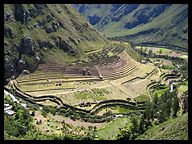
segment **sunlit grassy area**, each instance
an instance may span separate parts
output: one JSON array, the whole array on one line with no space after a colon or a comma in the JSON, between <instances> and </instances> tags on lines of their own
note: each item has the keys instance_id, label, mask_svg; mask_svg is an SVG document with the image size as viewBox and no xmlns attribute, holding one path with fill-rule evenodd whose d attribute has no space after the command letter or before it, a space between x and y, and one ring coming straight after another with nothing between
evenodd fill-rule
<instances>
[{"instance_id":1,"label":"sunlit grassy area","mask_svg":"<svg viewBox=\"0 0 192 144\"><path fill-rule=\"evenodd\" d=\"M105 126L104 128L97 130L95 134L98 135L98 136L100 139L111 140L114 138L119 130L119 128L130 127L131 124L128 122L131 121L127 118L123 117L124 118L119 118L117 119L111 123Z\"/></svg>"},{"instance_id":2,"label":"sunlit grassy area","mask_svg":"<svg viewBox=\"0 0 192 144\"><path fill-rule=\"evenodd\" d=\"M188 86L181 85L178 89L179 90L177 91L182 93L188 90Z\"/></svg>"}]
</instances>

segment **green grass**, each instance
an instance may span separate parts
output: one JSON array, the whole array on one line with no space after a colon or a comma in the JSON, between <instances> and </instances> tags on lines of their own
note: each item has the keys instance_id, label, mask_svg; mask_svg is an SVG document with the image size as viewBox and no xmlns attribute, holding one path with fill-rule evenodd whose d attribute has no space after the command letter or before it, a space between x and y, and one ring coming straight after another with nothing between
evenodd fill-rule
<instances>
[{"instance_id":1,"label":"green grass","mask_svg":"<svg viewBox=\"0 0 192 144\"><path fill-rule=\"evenodd\" d=\"M166 69L174 69L176 67L173 65L163 65L163 68Z\"/></svg>"},{"instance_id":2,"label":"green grass","mask_svg":"<svg viewBox=\"0 0 192 144\"><path fill-rule=\"evenodd\" d=\"M188 90L188 86L181 85L178 89L179 90L177 91L182 93Z\"/></svg>"},{"instance_id":3,"label":"green grass","mask_svg":"<svg viewBox=\"0 0 192 144\"><path fill-rule=\"evenodd\" d=\"M188 81L189 80L185 81L185 85L188 86Z\"/></svg>"},{"instance_id":4,"label":"green grass","mask_svg":"<svg viewBox=\"0 0 192 144\"><path fill-rule=\"evenodd\" d=\"M161 51L163 53L168 50L165 48L161 48L156 52L160 52Z\"/></svg>"},{"instance_id":5,"label":"green grass","mask_svg":"<svg viewBox=\"0 0 192 144\"><path fill-rule=\"evenodd\" d=\"M90 91L75 92L74 95L77 99L85 99L83 100L91 98L95 100L105 100L107 99L103 96L106 94L107 94L111 93L106 89L102 88L102 89L93 88L95 89L93 89Z\"/></svg>"},{"instance_id":6,"label":"green grass","mask_svg":"<svg viewBox=\"0 0 192 144\"><path fill-rule=\"evenodd\" d=\"M144 94L141 95L135 98L136 101L146 101L150 100L149 96L148 96Z\"/></svg>"},{"instance_id":7,"label":"green grass","mask_svg":"<svg viewBox=\"0 0 192 144\"><path fill-rule=\"evenodd\" d=\"M123 128L126 127L126 128L130 126L130 123L126 124L128 121L131 121L127 118L119 118L115 120L115 121L110 124L106 125L104 128L97 130L95 134L98 135L99 138L102 139L107 140L111 140L115 137L119 130L119 128Z\"/></svg>"},{"instance_id":8,"label":"green grass","mask_svg":"<svg viewBox=\"0 0 192 144\"><path fill-rule=\"evenodd\" d=\"M100 96L104 96L104 94L109 94L110 93L107 89L101 88L102 89L94 88L93 87L92 91L95 95Z\"/></svg>"},{"instance_id":9,"label":"green grass","mask_svg":"<svg viewBox=\"0 0 192 144\"><path fill-rule=\"evenodd\" d=\"M132 110L125 108L117 106L117 109L118 113L126 113L135 111L136 110Z\"/></svg>"},{"instance_id":10,"label":"green grass","mask_svg":"<svg viewBox=\"0 0 192 144\"><path fill-rule=\"evenodd\" d=\"M87 28L80 30L79 27L83 27L87 22L83 16L82 16L69 5L65 5L66 8L64 8L64 5L48 5L47 4L48 8L43 8L42 10L44 14L40 14L34 18L30 17L28 24L23 24L19 21L14 22L14 24L10 23L6 23L5 26L11 28L16 37L12 39L4 36L6 42L10 45L4 48L6 50L15 45L20 45L21 40L25 34L32 38L35 46L35 52L41 58L42 62L46 63L50 63L69 64L77 60L86 59L86 55L83 51L93 49L102 48L110 43L109 41L97 32L91 29L95 29L89 23ZM55 44L58 43L58 36L62 38L62 40L66 41L72 48L77 49L78 53L76 57L72 56L67 52L65 52L61 49L59 49L59 46ZM51 25L54 22L60 22L65 21L65 28L59 27L56 32L53 32L48 34L45 29L46 27ZM51 50L49 47L47 51L41 50L43 49L38 48L38 40L43 41L49 42L55 46ZM14 5L10 4L4 4L5 12L9 11L14 14ZM25 55L24 61L25 59L30 65L35 63L33 56ZM45 20L45 26L40 26L31 30L29 28L34 26L37 22L38 21ZM15 57L14 52L16 50L11 50L11 55L6 55L9 60L14 58L15 62ZM46 17L51 15L51 11L55 16L51 18L54 19L50 22L46 21ZM32 4L26 5L25 3L24 7L28 10L34 7ZM69 37L73 38L79 44L75 45L71 40L70 42ZM62 10L62 13L60 14L57 13L58 10ZM73 31L69 31L73 28L76 29ZM44 56L40 56L42 52ZM18 51L16 51L18 56L19 57Z\"/></svg>"},{"instance_id":11,"label":"green grass","mask_svg":"<svg viewBox=\"0 0 192 144\"><path fill-rule=\"evenodd\" d=\"M162 89L156 90L153 94L154 96L156 93L159 98L162 94L164 94L165 91L169 89L168 87L164 89Z\"/></svg>"},{"instance_id":12,"label":"green grass","mask_svg":"<svg viewBox=\"0 0 192 144\"><path fill-rule=\"evenodd\" d=\"M188 113L186 113L186 114L178 116L177 118L171 119L159 125L153 127L146 131L143 135L139 136L136 140L188 140ZM166 129L162 130L160 129L164 127Z\"/></svg>"}]
</instances>

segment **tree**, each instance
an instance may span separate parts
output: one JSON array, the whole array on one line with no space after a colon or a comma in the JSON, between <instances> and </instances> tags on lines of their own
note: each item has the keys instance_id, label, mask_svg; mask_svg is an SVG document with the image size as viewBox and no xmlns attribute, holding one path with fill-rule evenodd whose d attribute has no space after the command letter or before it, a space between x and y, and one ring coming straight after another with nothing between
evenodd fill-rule
<instances>
[{"instance_id":1,"label":"tree","mask_svg":"<svg viewBox=\"0 0 192 144\"><path fill-rule=\"evenodd\" d=\"M136 137L136 135L135 135L138 131L138 123L136 119L134 118L132 118L132 123L131 121L132 124L131 129L132 135L132 139L135 139Z\"/></svg>"},{"instance_id":2,"label":"tree","mask_svg":"<svg viewBox=\"0 0 192 144\"><path fill-rule=\"evenodd\" d=\"M158 118L160 124L161 123L167 120L166 113L166 104L164 103L162 104L161 104L159 116Z\"/></svg>"},{"instance_id":3,"label":"tree","mask_svg":"<svg viewBox=\"0 0 192 144\"><path fill-rule=\"evenodd\" d=\"M154 113L156 113L158 109L158 97L156 92L153 98L154 108L153 106Z\"/></svg>"},{"instance_id":4,"label":"tree","mask_svg":"<svg viewBox=\"0 0 192 144\"><path fill-rule=\"evenodd\" d=\"M141 54L143 54L143 47L141 47L141 48L140 51L141 49Z\"/></svg>"},{"instance_id":5,"label":"tree","mask_svg":"<svg viewBox=\"0 0 192 144\"><path fill-rule=\"evenodd\" d=\"M167 117L170 117L171 113L172 101L172 100L173 99L169 98L166 103L166 113Z\"/></svg>"},{"instance_id":6,"label":"tree","mask_svg":"<svg viewBox=\"0 0 192 144\"><path fill-rule=\"evenodd\" d=\"M142 117L139 124L139 128L138 132L141 134L143 134L145 130L145 126L144 128L145 124L145 121L143 115Z\"/></svg>"},{"instance_id":7,"label":"tree","mask_svg":"<svg viewBox=\"0 0 192 144\"><path fill-rule=\"evenodd\" d=\"M153 56L152 55L152 49L149 49L149 57Z\"/></svg>"},{"instance_id":8,"label":"tree","mask_svg":"<svg viewBox=\"0 0 192 144\"><path fill-rule=\"evenodd\" d=\"M127 129L121 129L118 133L116 137L117 140L129 140L131 135L129 130Z\"/></svg>"},{"instance_id":9,"label":"tree","mask_svg":"<svg viewBox=\"0 0 192 144\"><path fill-rule=\"evenodd\" d=\"M91 131L93 127L92 126L88 126L88 129Z\"/></svg>"},{"instance_id":10,"label":"tree","mask_svg":"<svg viewBox=\"0 0 192 144\"><path fill-rule=\"evenodd\" d=\"M154 104L155 103L151 102L149 103L148 104L148 105L144 112L144 119L148 120L149 122L151 118L153 121L154 117L154 109L153 111Z\"/></svg>"},{"instance_id":11,"label":"tree","mask_svg":"<svg viewBox=\"0 0 192 144\"><path fill-rule=\"evenodd\" d=\"M93 127L94 129L95 132L97 128L96 126Z\"/></svg>"},{"instance_id":12,"label":"tree","mask_svg":"<svg viewBox=\"0 0 192 144\"><path fill-rule=\"evenodd\" d=\"M160 49L159 52L159 54L162 54L162 49Z\"/></svg>"},{"instance_id":13,"label":"tree","mask_svg":"<svg viewBox=\"0 0 192 144\"><path fill-rule=\"evenodd\" d=\"M156 92L155 95L153 97L153 101L156 106L158 103L158 97Z\"/></svg>"},{"instance_id":14,"label":"tree","mask_svg":"<svg viewBox=\"0 0 192 144\"><path fill-rule=\"evenodd\" d=\"M183 114L187 112L188 112L188 91L184 93L184 97L183 108Z\"/></svg>"},{"instance_id":15,"label":"tree","mask_svg":"<svg viewBox=\"0 0 192 144\"><path fill-rule=\"evenodd\" d=\"M173 117L176 117L177 116L177 112L178 112L180 108L179 105L179 97L178 99L177 94L174 98L173 109Z\"/></svg>"},{"instance_id":16,"label":"tree","mask_svg":"<svg viewBox=\"0 0 192 144\"><path fill-rule=\"evenodd\" d=\"M144 50L145 54L147 52L147 48L145 48Z\"/></svg>"}]
</instances>

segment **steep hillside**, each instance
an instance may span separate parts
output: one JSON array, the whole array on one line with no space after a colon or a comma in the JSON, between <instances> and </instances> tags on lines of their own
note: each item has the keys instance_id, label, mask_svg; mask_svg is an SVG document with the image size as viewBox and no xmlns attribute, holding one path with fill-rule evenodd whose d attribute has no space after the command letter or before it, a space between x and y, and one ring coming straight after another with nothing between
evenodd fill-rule
<instances>
[{"instance_id":1,"label":"steep hillside","mask_svg":"<svg viewBox=\"0 0 192 144\"><path fill-rule=\"evenodd\" d=\"M146 131L144 134L137 138L137 140L188 140L188 113L186 113L186 114L178 116L179 117L171 120L169 120Z\"/></svg>"},{"instance_id":2,"label":"steep hillside","mask_svg":"<svg viewBox=\"0 0 192 144\"><path fill-rule=\"evenodd\" d=\"M91 24L92 24L100 31L108 37L112 39L117 40L130 41L137 44L144 44L163 45L176 46L186 48L188 48L188 4L102 4L92 5L94 4L88 5L78 5L73 5L77 10L89 20Z\"/></svg>"},{"instance_id":3,"label":"steep hillside","mask_svg":"<svg viewBox=\"0 0 192 144\"><path fill-rule=\"evenodd\" d=\"M15 75L25 69L28 69L33 72L39 63L49 63L68 64L73 61L84 58L86 56L84 52L85 51L103 47L109 43L109 41L99 34L99 32L85 20L85 18L79 14L76 10L69 5L59 4L5 4L4 7L4 81L11 76Z\"/></svg>"}]
</instances>

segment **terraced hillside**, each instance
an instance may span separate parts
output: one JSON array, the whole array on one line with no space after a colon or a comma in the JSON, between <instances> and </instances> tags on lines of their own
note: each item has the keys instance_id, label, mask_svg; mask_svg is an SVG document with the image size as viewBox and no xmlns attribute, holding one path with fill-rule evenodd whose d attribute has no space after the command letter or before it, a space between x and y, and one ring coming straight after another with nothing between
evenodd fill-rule
<instances>
[{"instance_id":1,"label":"terraced hillside","mask_svg":"<svg viewBox=\"0 0 192 144\"><path fill-rule=\"evenodd\" d=\"M139 70L141 64L128 55L123 47L120 44L119 47L115 46L110 47L105 49L96 50L95 49L96 53L92 52L87 52L89 56L95 54L94 57L98 57L97 62L92 59L92 63L96 65L89 66L89 63L85 61L76 61L71 64L76 66L70 66L66 64L58 64L54 63L46 64L40 64L36 71L32 73L26 73L27 70L24 70L22 74L14 81L15 85L15 89L18 89L25 94L28 94L37 98L44 96L51 95L60 97L62 101L68 104L77 105L79 104L79 100L74 97L77 92L85 91L87 89L93 90L94 88L99 89L103 87L114 87L110 82L112 80L119 80L120 84L122 83L122 78L127 77L134 77L131 75ZM108 94L102 98L96 98L94 101L90 99L85 100L85 101L93 103L96 99L96 104L102 100L110 100L111 94ZM117 60L113 58L111 62L106 63L102 63L103 58L106 59L110 59L111 56L116 56L120 58ZM126 99L127 93L126 91L120 99ZM119 99L117 97L115 98L112 93L112 97L115 99ZM150 70L153 67L148 66ZM95 105L92 103L91 108ZM118 89L115 93L118 93ZM82 66L87 64L87 66ZM78 65L81 63L81 66Z\"/></svg>"},{"instance_id":2,"label":"terraced hillside","mask_svg":"<svg viewBox=\"0 0 192 144\"><path fill-rule=\"evenodd\" d=\"M85 52L91 50L101 48L101 49L110 44L110 42L99 33L89 22L69 5L57 4L5 4L4 7L4 58L5 56L4 66L5 70L4 75L4 82L7 83L8 81L7 79L14 75L15 77L23 71L21 70L27 69L31 72L37 68L39 63L44 63L69 64L74 61L79 60L83 60L87 58Z\"/></svg>"},{"instance_id":3,"label":"terraced hillside","mask_svg":"<svg viewBox=\"0 0 192 144\"><path fill-rule=\"evenodd\" d=\"M138 66L136 62L125 53L124 52L123 58L119 61L118 62L118 63L113 64L101 67L98 67L99 70L101 74L104 78L105 79L113 80L116 79L123 77L125 77L127 75L131 74L132 71L133 73L135 69L136 71L137 66Z\"/></svg>"}]
</instances>

